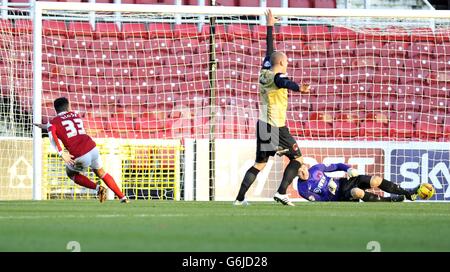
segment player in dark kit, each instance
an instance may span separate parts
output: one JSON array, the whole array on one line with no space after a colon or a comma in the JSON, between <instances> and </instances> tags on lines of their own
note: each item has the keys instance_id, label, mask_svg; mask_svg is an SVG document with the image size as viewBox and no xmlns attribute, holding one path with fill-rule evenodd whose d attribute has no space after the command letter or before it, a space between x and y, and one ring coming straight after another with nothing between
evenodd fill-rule
<instances>
[{"instance_id":1,"label":"player in dark kit","mask_svg":"<svg viewBox=\"0 0 450 272\"><path fill-rule=\"evenodd\" d=\"M302 155L294 139L286 126L286 117L288 98L288 89L296 92L309 93L310 86L304 83L301 87L296 83L288 79L286 74L288 63L287 56L281 52L273 52L273 26L277 22L270 9L266 12L267 26L267 51L259 77L259 83L260 115L256 126L257 136L257 147L255 164L246 173L235 201L233 205L245 205L249 204L245 200L245 195L249 188L255 180L258 174L265 166L269 158L275 154L284 155L288 157L290 161L285 170L283 176L280 186L274 196L274 200L285 205L294 206L286 194L286 190L296 175L303 161Z\"/></svg>"},{"instance_id":2,"label":"player in dark kit","mask_svg":"<svg viewBox=\"0 0 450 272\"><path fill-rule=\"evenodd\" d=\"M66 164L66 172L69 178L79 185L91 189L97 190L97 194L100 202L106 201L106 188L96 184L83 174L89 166L97 176L104 181L107 186L117 195L121 203L129 203L127 198L118 187L112 176L105 172L102 167L102 161L95 143L90 136L87 135L83 125L83 121L77 113L70 111L69 106L69 101L64 97L59 97L54 102L54 107L58 115L52 119L48 124L33 124L43 129L47 129L49 133L49 138L52 145ZM59 141L60 139L67 151L67 152L62 149Z\"/></svg>"},{"instance_id":3,"label":"player in dark kit","mask_svg":"<svg viewBox=\"0 0 450 272\"><path fill-rule=\"evenodd\" d=\"M396 184L378 176L358 175L357 171L346 164L338 163L329 165L317 164L308 169L304 164L299 170L299 177L297 187L299 194L304 198L310 201L359 201L360 199L366 202L400 202L406 199L413 201L417 198L416 190L408 191L402 188ZM365 191L367 189L374 189L378 188L388 193L397 194L390 197L382 197L373 193ZM347 172L348 178L332 178L326 174L336 171L343 171Z\"/></svg>"}]
</instances>

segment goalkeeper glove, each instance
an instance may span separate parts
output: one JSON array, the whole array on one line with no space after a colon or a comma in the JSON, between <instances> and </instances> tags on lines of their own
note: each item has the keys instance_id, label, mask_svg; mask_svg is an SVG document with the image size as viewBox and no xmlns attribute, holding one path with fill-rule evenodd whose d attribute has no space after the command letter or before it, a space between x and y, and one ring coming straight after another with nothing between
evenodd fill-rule
<instances>
[{"instance_id":1,"label":"goalkeeper glove","mask_svg":"<svg viewBox=\"0 0 450 272\"><path fill-rule=\"evenodd\" d=\"M329 182L328 183L328 190L329 190L331 194L335 195L337 187L336 181L335 183L334 179L331 178Z\"/></svg>"},{"instance_id":2,"label":"goalkeeper glove","mask_svg":"<svg viewBox=\"0 0 450 272\"><path fill-rule=\"evenodd\" d=\"M355 177L359 175L356 169L352 168L350 168L347 170L348 178L350 178Z\"/></svg>"}]
</instances>

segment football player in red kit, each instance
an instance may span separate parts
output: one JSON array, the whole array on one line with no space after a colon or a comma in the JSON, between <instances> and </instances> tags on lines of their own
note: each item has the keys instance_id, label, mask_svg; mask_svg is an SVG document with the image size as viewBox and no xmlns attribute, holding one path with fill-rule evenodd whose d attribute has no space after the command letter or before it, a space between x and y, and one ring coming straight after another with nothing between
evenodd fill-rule
<instances>
[{"instance_id":1,"label":"football player in red kit","mask_svg":"<svg viewBox=\"0 0 450 272\"><path fill-rule=\"evenodd\" d=\"M49 133L49 138L52 145L66 164L66 172L69 178L79 185L88 188L97 190L97 195L101 203L106 200L106 188L96 184L83 174L89 166L97 176L102 179L107 186L117 195L121 203L129 203L127 198L118 187L112 176L105 172L102 167L102 163L96 143L86 133L83 126L83 121L77 113L70 111L69 103L68 99L64 97L60 97L54 101L54 105L57 115L47 124L33 124L43 129L47 129ZM59 139L67 150L68 151L64 151L60 144Z\"/></svg>"}]
</instances>

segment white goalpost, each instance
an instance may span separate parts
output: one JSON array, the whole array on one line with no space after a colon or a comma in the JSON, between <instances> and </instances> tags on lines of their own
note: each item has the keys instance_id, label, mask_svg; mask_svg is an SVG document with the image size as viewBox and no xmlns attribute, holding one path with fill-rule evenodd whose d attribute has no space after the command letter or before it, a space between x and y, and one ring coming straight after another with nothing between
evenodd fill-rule
<instances>
[{"instance_id":1,"label":"white goalpost","mask_svg":"<svg viewBox=\"0 0 450 272\"><path fill-rule=\"evenodd\" d=\"M2 80L2 119L6 131L12 131L13 126L6 121L13 116L24 116L14 128L22 134L0 135L2 158L22 158L15 139L32 139L32 199L73 198L93 198L93 192L75 187L64 175L63 166L53 155L40 129L24 125L31 120L36 123L46 122L55 114L51 104L56 97L67 96L73 108L81 114L87 131L98 143L107 169L111 171L125 193L135 199L234 200L245 172L254 161L256 148L255 127L259 112L258 75L266 49L264 18L265 7L244 7L186 6L36 2L29 13L23 12L23 18L8 18L0 26L0 37L7 37L0 44L0 72L10 81ZM409 189L425 182L435 185L436 193L432 200L450 200L450 109L450 11L423 11L273 8L274 15L282 19L274 30L274 49L287 53L289 60L288 76L297 83L304 82L311 84L311 93L306 95L290 92L287 116L287 126L297 142L308 164L343 162L351 164L362 174L380 175ZM269 200L278 186L287 162L285 158L273 157L247 194L249 200ZM7 174L15 160L3 163L0 189L8 188L11 175ZM295 180L288 191L291 198L299 200ZM2 7L11 16L20 14L17 9ZM16 114L11 111L14 103L22 105ZM14 199L17 192L11 191L8 199Z\"/></svg>"}]
</instances>

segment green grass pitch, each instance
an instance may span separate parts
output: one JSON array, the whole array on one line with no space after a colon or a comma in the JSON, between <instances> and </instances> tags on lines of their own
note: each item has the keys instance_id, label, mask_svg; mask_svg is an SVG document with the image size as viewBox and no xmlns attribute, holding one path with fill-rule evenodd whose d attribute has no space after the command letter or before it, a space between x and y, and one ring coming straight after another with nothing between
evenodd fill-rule
<instances>
[{"instance_id":1,"label":"green grass pitch","mask_svg":"<svg viewBox=\"0 0 450 272\"><path fill-rule=\"evenodd\" d=\"M378 241L381 251L450 251L450 203L297 203L297 207L289 207L270 202L255 202L246 207L233 207L230 202L134 201L127 205L112 201L101 204L96 201L71 200L61 201L12 201L0 202L0 251L69 251L66 247L69 241L78 241L82 251L172 251L191 252L252 251L256 252L303 251L355 251L368 252L367 245L370 241Z\"/></svg>"}]
</instances>

